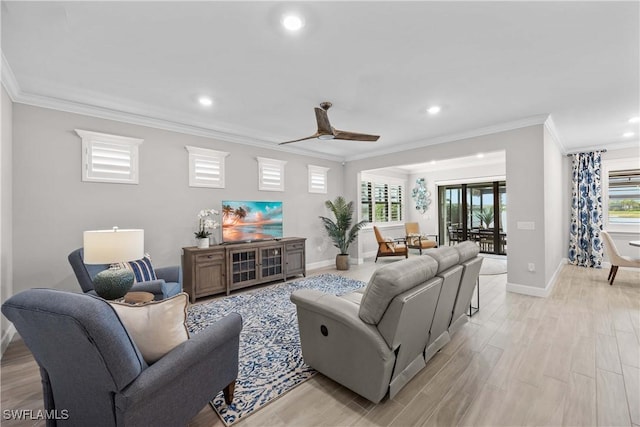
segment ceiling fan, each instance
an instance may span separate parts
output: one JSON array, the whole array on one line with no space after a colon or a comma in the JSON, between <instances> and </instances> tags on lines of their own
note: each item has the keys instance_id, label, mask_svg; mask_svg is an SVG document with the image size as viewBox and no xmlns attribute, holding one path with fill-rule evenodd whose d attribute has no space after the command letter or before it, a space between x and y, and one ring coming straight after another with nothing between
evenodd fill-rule
<instances>
[{"instance_id":1,"label":"ceiling fan","mask_svg":"<svg viewBox=\"0 0 640 427\"><path fill-rule=\"evenodd\" d=\"M332 102L322 102L319 107L314 107L318 129L315 134L304 138L283 142L278 145L281 145L311 139L329 140L333 139L340 140L367 141L377 141L380 136L338 130L331 126L328 117L327 111L332 106Z\"/></svg>"}]
</instances>

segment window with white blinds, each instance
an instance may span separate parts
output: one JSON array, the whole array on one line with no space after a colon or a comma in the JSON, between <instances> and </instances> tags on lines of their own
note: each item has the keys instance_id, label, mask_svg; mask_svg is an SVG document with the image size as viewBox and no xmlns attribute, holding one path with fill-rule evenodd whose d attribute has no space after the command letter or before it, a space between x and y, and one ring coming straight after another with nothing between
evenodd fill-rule
<instances>
[{"instance_id":1,"label":"window with white blinds","mask_svg":"<svg viewBox=\"0 0 640 427\"><path fill-rule=\"evenodd\" d=\"M636 233L640 224L640 170L638 166L640 162L640 156L632 155L622 158L609 158L603 154L601 169L602 204L603 212L602 219L606 230L611 232L626 233Z\"/></svg>"},{"instance_id":2,"label":"window with white blinds","mask_svg":"<svg viewBox=\"0 0 640 427\"><path fill-rule=\"evenodd\" d=\"M603 191L603 201L604 203L606 223L609 230L618 231L637 229L640 224L640 169L637 168L638 163L638 159L633 160L627 159L619 160L617 159L608 161L607 174L603 187L606 187L606 191Z\"/></svg>"},{"instance_id":3,"label":"window with white blinds","mask_svg":"<svg viewBox=\"0 0 640 427\"><path fill-rule=\"evenodd\" d=\"M82 181L91 182L125 183L130 184L139 184L138 162L139 145L144 141L142 139L120 136L76 129L75 131L82 138Z\"/></svg>"},{"instance_id":4,"label":"window with white blinds","mask_svg":"<svg viewBox=\"0 0 640 427\"><path fill-rule=\"evenodd\" d=\"M308 165L308 193L319 193L326 194L328 189L328 172L329 168L318 166L312 165Z\"/></svg>"},{"instance_id":5,"label":"window with white blinds","mask_svg":"<svg viewBox=\"0 0 640 427\"><path fill-rule=\"evenodd\" d=\"M189 187L196 187L219 188L225 188L225 160L229 153L221 151L190 146L184 146L189 154Z\"/></svg>"},{"instance_id":6,"label":"window with white blinds","mask_svg":"<svg viewBox=\"0 0 640 427\"><path fill-rule=\"evenodd\" d=\"M390 178L382 177L375 177L363 175L361 179L360 209L361 219L374 223L379 223L400 222L404 220L404 182Z\"/></svg>"},{"instance_id":7,"label":"window with white blinds","mask_svg":"<svg viewBox=\"0 0 640 427\"><path fill-rule=\"evenodd\" d=\"M286 161L261 157L257 157L259 172L259 179L258 186L260 191L284 191L285 167Z\"/></svg>"}]
</instances>

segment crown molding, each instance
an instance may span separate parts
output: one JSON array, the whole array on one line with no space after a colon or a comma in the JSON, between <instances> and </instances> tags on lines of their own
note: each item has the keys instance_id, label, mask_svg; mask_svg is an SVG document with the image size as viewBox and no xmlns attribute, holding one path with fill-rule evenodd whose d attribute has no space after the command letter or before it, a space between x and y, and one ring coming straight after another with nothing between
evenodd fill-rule
<instances>
[{"instance_id":1,"label":"crown molding","mask_svg":"<svg viewBox=\"0 0 640 427\"><path fill-rule=\"evenodd\" d=\"M285 148L271 142L243 136L228 132L224 132L203 127L151 117L142 114L125 112L56 98L19 92L14 102L88 116L133 124L185 134L215 139L222 141L248 145L271 150L284 152L333 161L343 161L342 157L318 153L294 147Z\"/></svg>"},{"instance_id":2,"label":"crown molding","mask_svg":"<svg viewBox=\"0 0 640 427\"><path fill-rule=\"evenodd\" d=\"M10 98L14 103L16 100L19 96L20 90L18 83L12 70L8 62L5 57L4 53L0 49L1 61L1 68L0 79L2 80L2 84L5 88Z\"/></svg>"},{"instance_id":3,"label":"crown molding","mask_svg":"<svg viewBox=\"0 0 640 427\"><path fill-rule=\"evenodd\" d=\"M295 147L286 147L267 141L204 127L148 116L140 112L134 113L121 111L116 109L95 106L80 102L65 100L53 97L26 93L21 90L9 65L4 55L2 53L2 82L13 102L93 117L138 125L229 142L252 146L272 150L343 163L344 157L328 154L320 153Z\"/></svg>"},{"instance_id":4,"label":"crown molding","mask_svg":"<svg viewBox=\"0 0 640 427\"><path fill-rule=\"evenodd\" d=\"M0 50L1 62L1 82L13 102L93 117L127 123L239 144L342 163L395 153L445 143L503 132L535 125L544 125L555 141L562 153L597 150L603 148L598 146L588 146L567 150L560 137L551 115L543 114L481 128L423 140L417 140L394 146L351 156L344 156L329 154L292 146L281 146L272 142L235 133L146 115L142 110L135 112L127 112L114 108L101 107L82 102L71 101L53 97L27 93L22 90L3 52ZM638 140L607 144L607 149L612 150L637 147Z\"/></svg>"},{"instance_id":5,"label":"crown molding","mask_svg":"<svg viewBox=\"0 0 640 427\"><path fill-rule=\"evenodd\" d=\"M364 154L346 157L345 160L350 161L358 160L420 148L450 142L482 136L531 126L544 124L548 117L548 114L529 117L514 121L489 126L477 129L424 140L419 140L375 151L369 151Z\"/></svg>"},{"instance_id":6,"label":"crown molding","mask_svg":"<svg viewBox=\"0 0 640 427\"><path fill-rule=\"evenodd\" d=\"M561 139L559 135L551 114L550 114L544 123L544 125L548 132L549 132L563 155L567 154L567 150Z\"/></svg>"}]
</instances>

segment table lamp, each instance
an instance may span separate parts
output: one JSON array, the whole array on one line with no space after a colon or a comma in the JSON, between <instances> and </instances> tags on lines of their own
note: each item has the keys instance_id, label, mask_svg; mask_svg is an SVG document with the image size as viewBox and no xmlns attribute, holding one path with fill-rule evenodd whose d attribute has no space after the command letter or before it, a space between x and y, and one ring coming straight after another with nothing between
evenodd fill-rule
<instances>
[{"instance_id":1,"label":"table lamp","mask_svg":"<svg viewBox=\"0 0 640 427\"><path fill-rule=\"evenodd\" d=\"M134 281L134 276L131 270L121 267L120 263L140 259L144 257L144 230L138 229L119 229L115 227L111 230L101 230L85 231L83 236L84 258L84 264L112 264L109 268L98 273L93 279L94 289L99 296L105 299L112 300L122 298L132 288Z\"/></svg>"}]
</instances>

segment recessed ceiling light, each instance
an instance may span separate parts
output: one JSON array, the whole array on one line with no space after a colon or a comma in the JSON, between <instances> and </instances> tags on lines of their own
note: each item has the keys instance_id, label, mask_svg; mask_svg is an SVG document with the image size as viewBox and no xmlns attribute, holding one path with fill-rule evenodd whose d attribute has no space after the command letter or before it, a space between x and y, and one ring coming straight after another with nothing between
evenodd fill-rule
<instances>
[{"instance_id":1,"label":"recessed ceiling light","mask_svg":"<svg viewBox=\"0 0 640 427\"><path fill-rule=\"evenodd\" d=\"M433 165L437 163L436 160L433 160L429 163Z\"/></svg>"},{"instance_id":2,"label":"recessed ceiling light","mask_svg":"<svg viewBox=\"0 0 640 427\"><path fill-rule=\"evenodd\" d=\"M298 31L303 27L304 23L301 17L296 15L290 14L285 16L284 16L282 20L282 24L284 28L290 31Z\"/></svg>"},{"instance_id":3,"label":"recessed ceiling light","mask_svg":"<svg viewBox=\"0 0 640 427\"><path fill-rule=\"evenodd\" d=\"M436 114L440 112L441 111L441 107L439 106L433 106L429 108L428 107L427 112L430 114Z\"/></svg>"},{"instance_id":4,"label":"recessed ceiling light","mask_svg":"<svg viewBox=\"0 0 640 427\"><path fill-rule=\"evenodd\" d=\"M631 123L636 123L640 122L640 117L633 117L631 118L630 118L628 122Z\"/></svg>"},{"instance_id":5,"label":"recessed ceiling light","mask_svg":"<svg viewBox=\"0 0 640 427\"><path fill-rule=\"evenodd\" d=\"M476 157L479 158L483 158L484 156L484 154L482 153L478 153Z\"/></svg>"},{"instance_id":6,"label":"recessed ceiling light","mask_svg":"<svg viewBox=\"0 0 640 427\"><path fill-rule=\"evenodd\" d=\"M631 137L632 137L636 134L633 132L625 132L622 136L626 138Z\"/></svg>"},{"instance_id":7,"label":"recessed ceiling light","mask_svg":"<svg viewBox=\"0 0 640 427\"><path fill-rule=\"evenodd\" d=\"M203 106L211 106L213 103L212 99L208 97L204 96L200 96L202 97L199 97L198 102Z\"/></svg>"}]
</instances>

